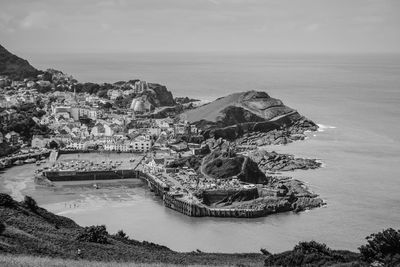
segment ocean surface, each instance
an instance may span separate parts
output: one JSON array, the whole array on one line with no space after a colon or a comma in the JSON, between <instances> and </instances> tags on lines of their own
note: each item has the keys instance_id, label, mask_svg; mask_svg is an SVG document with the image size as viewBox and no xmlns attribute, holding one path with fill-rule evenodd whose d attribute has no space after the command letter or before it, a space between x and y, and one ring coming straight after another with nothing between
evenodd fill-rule
<instances>
[{"instance_id":1,"label":"ocean surface","mask_svg":"<svg viewBox=\"0 0 400 267\"><path fill-rule=\"evenodd\" d=\"M304 157L319 158L325 166L317 170L291 172L287 174L303 181L327 202L327 206L298 214L286 213L255 219L211 218L195 218L187 217L164 207L158 198L153 196L141 182L117 183L99 191L88 185L66 185L61 189L46 190L35 187L32 181L32 171L37 166L27 165L11 168L0 175L0 191L11 192L16 198L28 193L38 198L38 202L50 210L74 219L81 225L106 224L110 233L122 229L132 238L160 243L178 251L190 251L194 250L228 252L257 252L261 247L273 252L290 249L300 241L313 240L324 242L333 248L355 250L365 242L364 237L388 227L400 228L400 55L284 55L250 54L158 54L56 55L27 55L29 62L40 69L55 68L72 75L80 81L113 82L137 78L166 85L175 95L210 100L235 92L249 90L264 90L322 126L320 131L308 134L308 139L284 146L273 146L268 149Z\"/></svg>"}]
</instances>

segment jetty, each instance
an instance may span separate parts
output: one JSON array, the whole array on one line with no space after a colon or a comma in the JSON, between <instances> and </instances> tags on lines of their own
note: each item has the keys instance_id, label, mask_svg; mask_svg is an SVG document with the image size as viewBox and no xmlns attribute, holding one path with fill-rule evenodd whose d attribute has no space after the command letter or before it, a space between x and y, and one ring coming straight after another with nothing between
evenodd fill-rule
<instances>
[{"instance_id":1,"label":"jetty","mask_svg":"<svg viewBox=\"0 0 400 267\"><path fill-rule=\"evenodd\" d=\"M116 161L104 161L100 163L96 163L85 160L74 160L53 162L51 167L48 167L42 171L41 175L52 182L71 181L90 181L120 179L140 179L146 182L149 189L162 199L164 206L191 217L203 217L207 216L214 217L228 217L251 218L265 216L270 211L262 209L216 208L208 206L206 201L200 201L197 196L193 193L193 188L187 183L178 178L174 178L164 173L160 173L154 174L145 170L140 164L144 158L144 156L132 163ZM240 193L257 196L257 188L248 188L238 187L235 183L230 190L215 190L217 189L204 190L204 199L223 198Z\"/></svg>"}]
</instances>

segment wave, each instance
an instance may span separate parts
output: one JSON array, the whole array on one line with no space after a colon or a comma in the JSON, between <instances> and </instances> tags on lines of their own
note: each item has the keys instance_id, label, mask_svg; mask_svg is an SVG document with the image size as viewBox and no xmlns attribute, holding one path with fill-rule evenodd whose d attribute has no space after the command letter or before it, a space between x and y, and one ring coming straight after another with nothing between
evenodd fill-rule
<instances>
[{"instance_id":1,"label":"wave","mask_svg":"<svg viewBox=\"0 0 400 267\"><path fill-rule=\"evenodd\" d=\"M325 168L326 166L326 162L325 164L322 160L318 159L317 158L316 162L321 164L320 168Z\"/></svg>"},{"instance_id":2,"label":"wave","mask_svg":"<svg viewBox=\"0 0 400 267\"><path fill-rule=\"evenodd\" d=\"M334 126L333 126L321 124L317 124L319 128L318 127L318 132L323 132L328 129L334 129L338 127Z\"/></svg>"}]
</instances>

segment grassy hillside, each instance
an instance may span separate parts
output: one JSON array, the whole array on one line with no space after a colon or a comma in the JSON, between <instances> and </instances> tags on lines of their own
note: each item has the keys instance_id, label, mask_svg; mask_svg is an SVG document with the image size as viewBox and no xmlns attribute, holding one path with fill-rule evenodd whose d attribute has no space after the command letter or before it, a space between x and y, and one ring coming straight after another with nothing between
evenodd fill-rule
<instances>
[{"instance_id":1,"label":"grassy hillside","mask_svg":"<svg viewBox=\"0 0 400 267\"><path fill-rule=\"evenodd\" d=\"M35 205L32 201L16 202L7 194L0 194L0 222L5 223L5 231L0 234L0 254L11 255L28 255L38 257L45 257L69 259L75 260L80 259L91 261L148 263L183 264L214 265L234 265L241 264L245 266L258 266L262 265L265 257L260 253L238 254L204 253L200 252L182 253L173 251L166 247L145 241L141 242L127 238L122 235L112 235L103 230L97 231L100 227L95 229L84 228L78 225L70 219L55 215Z\"/></svg>"},{"instance_id":2,"label":"grassy hillside","mask_svg":"<svg viewBox=\"0 0 400 267\"><path fill-rule=\"evenodd\" d=\"M388 229L367 237L367 243L359 248L361 253L330 249L325 244L321 244L314 241L306 242L301 242L292 250L271 255L267 250L261 249L261 253L243 253L239 254L217 253L205 253L198 251L187 253L175 252L166 247L144 241L142 242L130 239L122 232L112 235L107 233L105 226L87 227L83 228L70 219L55 215L37 206L35 201L27 196L23 202L14 201L9 195L0 193L0 266L32 266L36 267L61 266L150 266L284 266L369 266L373 262L377 266L400 266L400 230Z\"/></svg>"},{"instance_id":3,"label":"grassy hillside","mask_svg":"<svg viewBox=\"0 0 400 267\"><path fill-rule=\"evenodd\" d=\"M266 92L248 91L247 92L235 93L218 99L205 105L192 110L190 110L182 114L183 117L190 122L197 122L202 120L210 122L222 122L225 126L240 123L266 120L270 120L278 116L294 112L294 110L286 106L279 100L271 97ZM237 121L238 117L242 120Z\"/></svg>"},{"instance_id":4,"label":"grassy hillside","mask_svg":"<svg viewBox=\"0 0 400 267\"><path fill-rule=\"evenodd\" d=\"M5 255L0 255L0 266L15 267L50 267L48 266L57 267L67 267L71 266L80 267L107 267L111 266L116 267L166 267L185 266L198 267L207 266L211 265L179 265L175 264L155 263L132 263L110 262L105 262L82 260L76 260L56 258L42 257L25 256ZM229 265L220 265L223 266L231 266Z\"/></svg>"}]
</instances>

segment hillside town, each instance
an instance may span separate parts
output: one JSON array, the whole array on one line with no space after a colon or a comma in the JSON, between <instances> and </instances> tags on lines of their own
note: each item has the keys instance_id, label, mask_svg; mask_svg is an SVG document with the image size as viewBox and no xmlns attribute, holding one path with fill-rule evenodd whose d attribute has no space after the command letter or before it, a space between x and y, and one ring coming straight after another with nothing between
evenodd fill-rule
<instances>
[{"instance_id":1,"label":"hillside town","mask_svg":"<svg viewBox=\"0 0 400 267\"><path fill-rule=\"evenodd\" d=\"M183 141L182 136L198 136L197 127L175 117L156 118L155 113L160 107L158 96L154 94L154 88L159 86L139 80L102 85L92 84L80 84L70 76L54 70L49 70L44 74L38 75L36 79L25 79L21 81L12 80L5 76L0 77L0 143L10 151L14 152L26 148L34 149L53 148L70 151L101 151L133 153L144 153L153 150L155 156L158 151L162 151L162 156L177 157L183 153L195 153L201 146ZM21 117L19 107L29 107L29 121L33 121L36 126L44 131L23 136L24 132L18 124L13 128L13 123ZM97 91L90 91L90 86L97 87ZM168 102L176 104L172 98ZM124 101L125 105L117 104Z\"/></svg>"}]
</instances>

